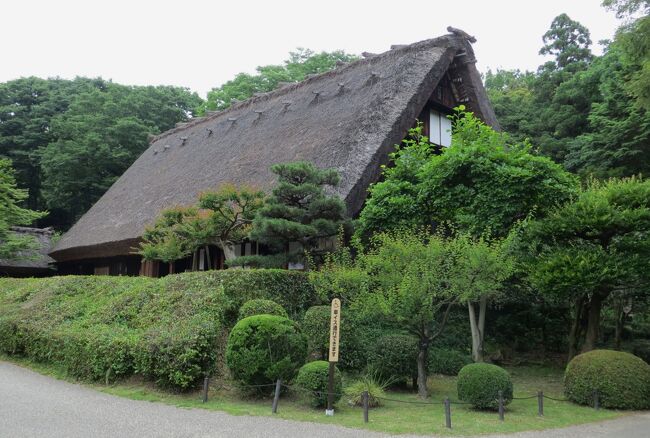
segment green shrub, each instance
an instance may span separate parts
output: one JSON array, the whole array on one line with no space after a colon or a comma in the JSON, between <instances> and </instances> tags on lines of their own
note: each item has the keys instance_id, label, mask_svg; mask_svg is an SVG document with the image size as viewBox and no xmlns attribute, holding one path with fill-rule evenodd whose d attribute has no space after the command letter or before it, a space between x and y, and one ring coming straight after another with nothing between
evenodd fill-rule
<instances>
[{"instance_id":1,"label":"green shrub","mask_svg":"<svg viewBox=\"0 0 650 438\"><path fill-rule=\"evenodd\" d=\"M294 378L298 370L304 363L307 353L307 340L294 322L284 317L269 315L256 315L242 319L236 324L229 335L226 351L226 362L235 380L239 382L241 386L272 384L279 378L286 382Z\"/></svg>"},{"instance_id":2,"label":"green shrub","mask_svg":"<svg viewBox=\"0 0 650 438\"><path fill-rule=\"evenodd\" d=\"M643 409L650 408L650 366L641 359L629 353L607 350L595 350L576 356L567 366L564 378L564 387L567 398L579 404L589 405L593 404L594 391L598 391L601 406L606 408L627 409Z\"/></svg>"},{"instance_id":3,"label":"green shrub","mask_svg":"<svg viewBox=\"0 0 650 438\"><path fill-rule=\"evenodd\" d=\"M303 319L302 328L303 333L307 336L310 353L316 353L319 359L325 359L329 348L329 338L330 326L331 310L330 306L322 305L324 306L315 306L311 307L306 311Z\"/></svg>"},{"instance_id":4,"label":"green shrub","mask_svg":"<svg viewBox=\"0 0 650 438\"><path fill-rule=\"evenodd\" d=\"M403 381L407 378L413 378L417 377L417 368L418 340L414 337L406 335L393 334L382 336L375 341L373 350L370 352L368 364L370 369L377 373L379 378L396 382Z\"/></svg>"},{"instance_id":5,"label":"green shrub","mask_svg":"<svg viewBox=\"0 0 650 438\"><path fill-rule=\"evenodd\" d=\"M289 317L285 309L274 301L265 299L252 299L243 304L239 311L239 320L243 319L249 316L264 314L268 314L278 316Z\"/></svg>"},{"instance_id":6,"label":"green shrub","mask_svg":"<svg viewBox=\"0 0 650 438\"><path fill-rule=\"evenodd\" d=\"M314 361L306 364L301 367L295 380L295 384L304 390L311 391L311 405L314 407L323 407L327 406L328 392L329 368L329 362L325 361ZM335 366L334 379L334 402L336 402L341 398L342 386L342 380L340 371Z\"/></svg>"},{"instance_id":7,"label":"green shrub","mask_svg":"<svg viewBox=\"0 0 650 438\"><path fill-rule=\"evenodd\" d=\"M235 322L242 304L252 299L270 299L285 307L289 314L300 317L308 307L318 303L318 299L306 273L282 270L231 270L186 273L166 276L162 278L103 276L72 276L29 279L0 278L0 351L8 354L23 355L32 360L60 365L72 375L82 379L99 380L123 378L135 373L175 389L191 389L204 375L214 373L218 358L223 357L223 333Z\"/></svg>"},{"instance_id":8,"label":"green shrub","mask_svg":"<svg viewBox=\"0 0 650 438\"><path fill-rule=\"evenodd\" d=\"M638 357L642 359L647 363L650 364L650 340L640 340L634 343L633 350L633 354Z\"/></svg>"},{"instance_id":9,"label":"green shrub","mask_svg":"<svg viewBox=\"0 0 650 438\"><path fill-rule=\"evenodd\" d=\"M179 325L159 326L149 329L140 340L135 355L135 367L138 372L151 379L161 386L182 389L189 389L193 387L206 376L214 373L219 345L220 327L215 323L208 322L202 318L198 317Z\"/></svg>"},{"instance_id":10,"label":"green shrub","mask_svg":"<svg viewBox=\"0 0 650 438\"><path fill-rule=\"evenodd\" d=\"M444 348L430 348L428 356L428 369L430 374L439 374L451 376L456 376L463 367L473 362L470 355L455 350Z\"/></svg>"},{"instance_id":11,"label":"green shrub","mask_svg":"<svg viewBox=\"0 0 650 438\"><path fill-rule=\"evenodd\" d=\"M475 363L464 366L458 374L457 385L457 390L459 399L470 403L476 408L481 409L498 409L498 393L500 389L503 393L504 404L507 405L511 402L513 395L513 384L507 371L502 368L495 365L484 363Z\"/></svg>"},{"instance_id":12,"label":"green shrub","mask_svg":"<svg viewBox=\"0 0 650 438\"><path fill-rule=\"evenodd\" d=\"M372 408L381 406L381 398L385 398L385 389L390 385L391 381L389 380L384 380L371 373L364 376L345 388L344 391L350 405L362 407L363 403L362 395L364 391L368 391L368 406Z\"/></svg>"}]
</instances>

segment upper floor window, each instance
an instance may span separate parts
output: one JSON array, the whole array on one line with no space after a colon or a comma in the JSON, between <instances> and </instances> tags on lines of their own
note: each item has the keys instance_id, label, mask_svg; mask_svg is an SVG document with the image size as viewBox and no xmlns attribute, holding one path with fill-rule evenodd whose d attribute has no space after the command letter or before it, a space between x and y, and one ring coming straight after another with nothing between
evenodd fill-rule
<instances>
[{"instance_id":1,"label":"upper floor window","mask_svg":"<svg viewBox=\"0 0 650 438\"><path fill-rule=\"evenodd\" d=\"M429 123L430 130L429 137L430 142L445 147L451 146L451 135L452 127L451 120L444 114L434 110L430 110Z\"/></svg>"}]
</instances>

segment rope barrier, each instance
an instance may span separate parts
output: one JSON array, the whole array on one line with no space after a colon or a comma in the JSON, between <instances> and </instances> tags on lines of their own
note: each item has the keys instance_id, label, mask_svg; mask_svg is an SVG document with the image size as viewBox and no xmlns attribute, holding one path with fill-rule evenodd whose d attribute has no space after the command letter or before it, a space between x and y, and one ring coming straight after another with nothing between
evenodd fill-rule
<instances>
[{"instance_id":1,"label":"rope barrier","mask_svg":"<svg viewBox=\"0 0 650 438\"><path fill-rule=\"evenodd\" d=\"M525 397L512 397L512 400L524 400L536 398L538 397L537 393L536 395Z\"/></svg>"},{"instance_id":2,"label":"rope barrier","mask_svg":"<svg viewBox=\"0 0 650 438\"><path fill-rule=\"evenodd\" d=\"M554 401L563 402L567 402L571 400L566 399L560 399L551 397L544 394L543 397L547 399L549 399Z\"/></svg>"}]
</instances>

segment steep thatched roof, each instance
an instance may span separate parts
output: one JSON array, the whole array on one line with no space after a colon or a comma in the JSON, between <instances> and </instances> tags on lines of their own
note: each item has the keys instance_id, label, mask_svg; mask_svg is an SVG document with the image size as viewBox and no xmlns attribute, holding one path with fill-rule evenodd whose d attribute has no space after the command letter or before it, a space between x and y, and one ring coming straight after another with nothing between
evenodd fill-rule
<instances>
[{"instance_id":1,"label":"steep thatched roof","mask_svg":"<svg viewBox=\"0 0 650 438\"><path fill-rule=\"evenodd\" d=\"M385 162L388 152L405 136L448 68L453 67L461 78L466 105L487 123L496 126L496 120L483 89L471 46L463 36L448 35L408 45L396 46L390 51L376 55L367 54L366 58L234 105L229 109L191 121L154 138L150 146L93 207L62 238L50 254L59 261L126 254L161 210L170 206L192 204L200 192L228 182L268 189L275 181L268 167L275 163L303 160L314 162L318 167L335 167L343 177L337 193L346 201L350 214L355 215L362 208L368 186L378 178L381 164Z\"/></svg>"},{"instance_id":2,"label":"steep thatched roof","mask_svg":"<svg viewBox=\"0 0 650 438\"><path fill-rule=\"evenodd\" d=\"M19 254L15 259L8 260L4 259L0 259L0 275L17 275L22 276L29 275L38 276L53 273L54 269L52 264L54 261L48 254L51 248L51 242L53 234L53 230L49 228L42 229L38 228L20 227L12 227L12 232L19 235L33 237L36 242L36 248Z\"/></svg>"}]
</instances>

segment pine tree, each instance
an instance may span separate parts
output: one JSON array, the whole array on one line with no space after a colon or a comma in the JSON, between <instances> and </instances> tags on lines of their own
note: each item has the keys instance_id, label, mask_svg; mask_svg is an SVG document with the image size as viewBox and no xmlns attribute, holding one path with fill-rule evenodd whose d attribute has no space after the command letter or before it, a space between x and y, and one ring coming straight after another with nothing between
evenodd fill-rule
<instances>
[{"instance_id":1,"label":"pine tree","mask_svg":"<svg viewBox=\"0 0 650 438\"><path fill-rule=\"evenodd\" d=\"M320 244L324 241L337 235L341 227L348 228L350 223L346 216L346 206L340 198L326 193L325 186L336 187L341 177L335 169L320 169L308 162L294 162L271 166L271 171L278 176L278 183L267 202L253 222L250 238L266 246L273 255L242 257L235 263L247 265L280 267L290 262L305 263L305 253L318 262L324 251Z\"/></svg>"}]
</instances>

